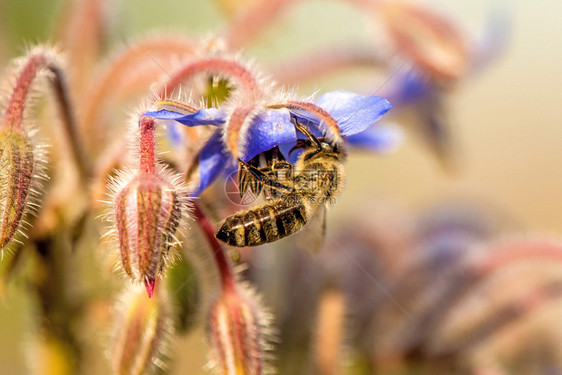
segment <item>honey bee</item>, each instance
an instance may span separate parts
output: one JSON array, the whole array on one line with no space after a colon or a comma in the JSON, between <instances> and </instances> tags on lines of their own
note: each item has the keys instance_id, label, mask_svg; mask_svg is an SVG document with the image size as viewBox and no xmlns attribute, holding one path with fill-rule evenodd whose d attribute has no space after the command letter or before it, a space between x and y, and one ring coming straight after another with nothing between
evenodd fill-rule
<instances>
[{"instance_id":1,"label":"honey bee","mask_svg":"<svg viewBox=\"0 0 562 375\"><path fill-rule=\"evenodd\" d=\"M342 144L326 142L324 138L317 138L305 127L293 118L296 129L306 136L307 140L298 140L296 148L304 148L294 166L281 159L282 168L270 168L260 169L254 164L241 162L241 168L258 182L256 184L246 177L242 177L241 194L249 187L254 192L260 191L263 185L276 192L265 204L249 210L236 213L225 220L216 234L216 238L229 245L238 247L255 246L276 241L300 231L305 225L320 216L321 236L325 229L325 210L327 205L333 204L337 195L342 191L344 175L343 164L345 153ZM282 178L280 178L279 169L283 169Z\"/></svg>"}]
</instances>

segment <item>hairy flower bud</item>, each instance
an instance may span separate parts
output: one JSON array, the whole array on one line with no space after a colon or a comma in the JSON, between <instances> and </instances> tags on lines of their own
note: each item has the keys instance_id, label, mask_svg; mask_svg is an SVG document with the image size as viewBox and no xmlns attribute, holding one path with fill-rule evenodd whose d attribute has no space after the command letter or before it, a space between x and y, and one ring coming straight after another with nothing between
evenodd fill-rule
<instances>
[{"instance_id":1,"label":"hairy flower bud","mask_svg":"<svg viewBox=\"0 0 562 375\"><path fill-rule=\"evenodd\" d=\"M168 261L170 248L174 242L175 234L181 219L187 210L187 196L185 187L179 184L177 179L172 178L163 171L152 174L138 174L116 192L113 202L114 216L114 224L120 251L121 265L126 274L136 281L145 283L149 296L151 296L156 278L162 273Z\"/></svg>"},{"instance_id":2,"label":"hairy flower bud","mask_svg":"<svg viewBox=\"0 0 562 375\"><path fill-rule=\"evenodd\" d=\"M114 373L120 375L148 374L153 372L158 368L162 368L165 363L165 354L172 327L167 306L162 302L167 300L162 296L163 289L155 299L147 299L141 289L136 287L127 290L117 314L114 327L114 340L110 356Z\"/></svg>"},{"instance_id":3,"label":"hairy flower bud","mask_svg":"<svg viewBox=\"0 0 562 375\"><path fill-rule=\"evenodd\" d=\"M33 150L33 146L24 133L18 130L8 128L0 131L0 203L2 208L0 212L0 251L4 249L19 229L31 195L32 180L35 173L35 159Z\"/></svg>"},{"instance_id":4,"label":"hairy flower bud","mask_svg":"<svg viewBox=\"0 0 562 375\"><path fill-rule=\"evenodd\" d=\"M255 375L269 373L267 364L266 351L270 349L267 345L268 338L271 334L268 324L269 319L262 309L256 296L238 286L231 288L224 288L219 296L212 305L208 316L207 325L213 364L218 373L228 375Z\"/></svg>"},{"instance_id":5,"label":"hairy flower bud","mask_svg":"<svg viewBox=\"0 0 562 375\"><path fill-rule=\"evenodd\" d=\"M0 118L0 254L15 241L14 237L18 232L22 233L22 224L26 213L32 208L37 207L37 189L44 153L41 147L32 142L30 134L32 111L29 109L34 107L34 94L41 81L39 77L48 76L53 83L64 93L64 88L62 67L56 52L41 45L31 50L24 58L14 60L14 75L8 78L6 88L2 89L3 104ZM69 110L68 103L58 100L59 107L68 114Z\"/></svg>"},{"instance_id":6,"label":"hairy flower bud","mask_svg":"<svg viewBox=\"0 0 562 375\"><path fill-rule=\"evenodd\" d=\"M155 131L156 125L153 118L147 117L141 117L139 124L140 131L139 146L139 166L137 171L129 177L115 178L110 188L113 192L112 206L113 210L111 217L113 228L112 233L116 234L120 252L121 266L127 275L135 281L144 282L149 296L152 297L157 277L162 273L168 261L170 248L175 242L175 233L182 218L188 212L188 189L181 181L181 177L173 175L157 165L155 158Z\"/></svg>"}]
</instances>

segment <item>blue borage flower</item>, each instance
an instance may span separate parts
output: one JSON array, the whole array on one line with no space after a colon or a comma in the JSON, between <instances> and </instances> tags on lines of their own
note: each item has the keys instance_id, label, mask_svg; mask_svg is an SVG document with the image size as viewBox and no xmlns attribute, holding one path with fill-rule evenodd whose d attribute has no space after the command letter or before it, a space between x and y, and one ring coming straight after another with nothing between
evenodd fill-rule
<instances>
[{"instance_id":1,"label":"blue borage flower","mask_svg":"<svg viewBox=\"0 0 562 375\"><path fill-rule=\"evenodd\" d=\"M400 129L391 125L370 127L377 121L393 106L386 99L378 96L363 96L343 91L333 91L320 96L314 103L327 112L337 121L341 135L347 140L350 145L366 148L376 152L384 152L395 147L401 139ZM161 120L172 120L188 126L212 125L219 126L201 149L199 155L199 186L194 189L192 196L198 196L221 174L234 164L235 160L224 145L222 125L226 123L228 115L225 111L216 108L196 109L185 106L166 105L174 102L163 101L157 110L147 112L142 115ZM297 133L290 117L294 116L318 135L325 131L323 122L314 114L303 109L274 108L276 109L266 109L254 116L245 136L246 144L240 155L241 160L247 161L259 154L276 146L293 143L297 140Z\"/></svg>"}]
</instances>

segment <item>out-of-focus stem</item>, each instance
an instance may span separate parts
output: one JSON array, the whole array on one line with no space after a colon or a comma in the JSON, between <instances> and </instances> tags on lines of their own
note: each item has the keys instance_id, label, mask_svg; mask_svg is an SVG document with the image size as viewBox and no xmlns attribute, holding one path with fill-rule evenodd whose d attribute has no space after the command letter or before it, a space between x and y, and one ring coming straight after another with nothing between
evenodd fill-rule
<instances>
[{"instance_id":1,"label":"out-of-focus stem","mask_svg":"<svg viewBox=\"0 0 562 375\"><path fill-rule=\"evenodd\" d=\"M225 39L228 47L233 50L236 50L247 44L253 38L259 35L260 31L272 23L272 20L280 15L284 9L297 0L258 0L256 3L240 14L228 25L223 33Z\"/></svg>"},{"instance_id":2,"label":"out-of-focus stem","mask_svg":"<svg viewBox=\"0 0 562 375\"><path fill-rule=\"evenodd\" d=\"M341 372L342 346L342 337L346 306L345 305L345 299L341 292L334 289L328 289L322 295L320 301L317 318L316 329L315 350L314 355L316 375L336 375Z\"/></svg>"},{"instance_id":3,"label":"out-of-focus stem","mask_svg":"<svg viewBox=\"0 0 562 375\"><path fill-rule=\"evenodd\" d=\"M517 297L501 308L496 309L491 316L479 325L478 328L470 332L463 336L462 340L455 342L455 345L448 348L451 352L466 353L470 347L474 347L498 330L511 324L518 319L532 313L549 301L558 298L562 295L562 281L552 281L552 282L536 287Z\"/></svg>"},{"instance_id":4,"label":"out-of-focus stem","mask_svg":"<svg viewBox=\"0 0 562 375\"><path fill-rule=\"evenodd\" d=\"M84 107L81 118L82 127L88 135L98 131L97 125L100 114L103 110L105 105L114 102L115 98L134 82L137 86L140 80L146 83L147 88L157 77L165 72L156 59L162 56L184 56L193 54L196 48L196 43L192 40L175 36L158 36L147 38L133 44L110 61L107 66L90 86L84 98ZM139 68L151 66L150 70L144 69L139 74ZM129 82L129 76L135 81Z\"/></svg>"},{"instance_id":5,"label":"out-of-focus stem","mask_svg":"<svg viewBox=\"0 0 562 375\"><path fill-rule=\"evenodd\" d=\"M349 67L356 67L363 66L384 68L387 64L386 59L381 54L376 52L376 47L367 45L353 45L345 44L316 51L304 56L277 64L271 67L269 71L276 80L282 83L297 83L314 79L320 76L329 74L337 70Z\"/></svg>"},{"instance_id":6,"label":"out-of-focus stem","mask_svg":"<svg viewBox=\"0 0 562 375\"><path fill-rule=\"evenodd\" d=\"M198 224L203 232L211 248L212 255L215 261L219 274L223 290L232 290L235 286L235 280L227 258L226 252L222 245L218 241L215 236L215 229L196 201L193 204L193 213L195 220Z\"/></svg>"},{"instance_id":7,"label":"out-of-focus stem","mask_svg":"<svg viewBox=\"0 0 562 375\"><path fill-rule=\"evenodd\" d=\"M106 0L77 0L79 1L68 2L68 8L61 21L62 27L60 39L62 46L68 57L69 66L74 67L69 73L73 87L75 93L81 92L89 81L91 72L100 53L107 24L107 17L108 13L106 7L110 1ZM80 33L75 31L80 29Z\"/></svg>"},{"instance_id":8,"label":"out-of-focus stem","mask_svg":"<svg viewBox=\"0 0 562 375\"><path fill-rule=\"evenodd\" d=\"M73 328L76 324L77 315L79 311L76 296L71 296L69 287L74 286L69 277L69 267L68 260L71 252L63 244L68 242L59 234L36 241L36 250L41 260L33 285L37 293L41 315L42 333L47 340L54 340L64 351L64 356L67 361L62 373L53 373L53 375L67 375L80 373L81 356L82 352L76 333Z\"/></svg>"},{"instance_id":9,"label":"out-of-focus stem","mask_svg":"<svg viewBox=\"0 0 562 375\"><path fill-rule=\"evenodd\" d=\"M73 157L80 176L80 182L85 183L91 176L92 172L88 161L84 152L84 148L77 128L77 124L68 93L68 90L64 78L64 74L60 67L54 64L50 64L49 69L55 76L53 83L54 90L57 101L59 103L60 113L62 117L63 128L68 140Z\"/></svg>"},{"instance_id":10,"label":"out-of-focus stem","mask_svg":"<svg viewBox=\"0 0 562 375\"><path fill-rule=\"evenodd\" d=\"M473 270L479 274L484 275L489 274L499 267L505 266L505 264L516 261L527 260L536 260L541 259L553 261L562 262L562 247L552 244L542 244L538 243L534 247L532 243L523 243L519 245L506 246L506 249L496 248L482 259L476 262L473 267Z\"/></svg>"},{"instance_id":11,"label":"out-of-focus stem","mask_svg":"<svg viewBox=\"0 0 562 375\"><path fill-rule=\"evenodd\" d=\"M434 331L436 326L442 322L442 318L465 294L469 292L472 286L498 269L518 261L535 261L539 260L561 262L562 258L562 247L554 244L524 242L520 244L508 243L502 246L497 246L489 249L489 251L472 260L468 260L452 271L446 288L437 295L427 306L432 306L415 317L411 323L408 333L402 339L406 346L413 347L424 339L429 333Z\"/></svg>"},{"instance_id":12,"label":"out-of-focus stem","mask_svg":"<svg viewBox=\"0 0 562 375\"><path fill-rule=\"evenodd\" d=\"M236 50L246 45L259 35L263 29L271 25L274 20L282 15L285 10L294 5L299 0L257 0L254 4L234 18L227 26L223 33L224 38L228 47L232 50ZM365 8L369 11L375 11L381 0L347 0L348 2Z\"/></svg>"}]
</instances>

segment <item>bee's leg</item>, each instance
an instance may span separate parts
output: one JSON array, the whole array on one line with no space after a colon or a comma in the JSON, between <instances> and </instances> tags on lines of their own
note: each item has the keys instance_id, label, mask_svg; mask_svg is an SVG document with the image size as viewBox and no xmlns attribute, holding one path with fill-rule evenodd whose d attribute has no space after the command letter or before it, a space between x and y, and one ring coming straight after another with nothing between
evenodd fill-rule
<instances>
[{"instance_id":1,"label":"bee's leg","mask_svg":"<svg viewBox=\"0 0 562 375\"><path fill-rule=\"evenodd\" d=\"M275 146L272 150L272 156L274 161L286 161L286 159L280 149L279 146Z\"/></svg>"},{"instance_id":2,"label":"bee's leg","mask_svg":"<svg viewBox=\"0 0 562 375\"><path fill-rule=\"evenodd\" d=\"M246 174L242 164L240 163L239 162L238 169L238 188L240 196L243 197L246 192L248 188L248 182Z\"/></svg>"},{"instance_id":3,"label":"bee's leg","mask_svg":"<svg viewBox=\"0 0 562 375\"><path fill-rule=\"evenodd\" d=\"M263 154L265 158L268 167L270 167L274 164L281 161L286 161L286 159L281 151L278 146L276 146L271 149L264 152Z\"/></svg>"},{"instance_id":4,"label":"bee's leg","mask_svg":"<svg viewBox=\"0 0 562 375\"><path fill-rule=\"evenodd\" d=\"M322 149L322 146L318 138L311 133L310 130L300 123L298 121L294 115L291 117L291 121L295 126L295 128L301 132L305 135L306 135L310 142L320 150Z\"/></svg>"},{"instance_id":5,"label":"bee's leg","mask_svg":"<svg viewBox=\"0 0 562 375\"><path fill-rule=\"evenodd\" d=\"M293 165L290 163L286 161L276 161L271 167L271 168L273 171L284 170L291 170L293 169Z\"/></svg>"},{"instance_id":6,"label":"bee's leg","mask_svg":"<svg viewBox=\"0 0 562 375\"><path fill-rule=\"evenodd\" d=\"M291 120L295 126L295 128L307 136L312 145L316 147L316 150L308 155L308 158L310 158L322 151L322 146L318 138L312 134L308 128L299 123L295 116L291 116Z\"/></svg>"},{"instance_id":7,"label":"bee's leg","mask_svg":"<svg viewBox=\"0 0 562 375\"><path fill-rule=\"evenodd\" d=\"M258 163L258 160L253 159L245 163L239 162L238 171L238 187L240 195L242 198L249 188L254 195L259 195L263 187L260 182L255 179L252 175L247 172L246 164L257 167Z\"/></svg>"},{"instance_id":8,"label":"bee's leg","mask_svg":"<svg viewBox=\"0 0 562 375\"><path fill-rule=\"evenodd\" d=\"M295 146L291 148L289 152L289 156L295 151L299 149L305 149L310 142L308 140L298 139L297 138L296 144Z\"/></svg>"},{"instance_id":9,"label":"bee's leg","mask_svg":"<svg viewBox=\"0 0 562 375\"><path fill-rule=\"evenodd\" d=\"M276 181L269 175L258 168L240 160L240 164L244 166L242 167L249 173L261 184L275 189L284 192L291 193L295 191L294 189Z\"/></svg>"},{"instance_id":10,"label":"bee's leg","mask_svg":"<svg viewBox=\"0 0 562 375\"><path fill-rule=\"evenodd\" d=\"M283 160L284 161L274 161L270 167L269 174L280 184L287 186L294 186L293 176L293 172L294 168L292 164L288 162ZM277 197L280 195L281 191L273 187L266 186L266 197Z\"/></svg>"}]
</instances>

